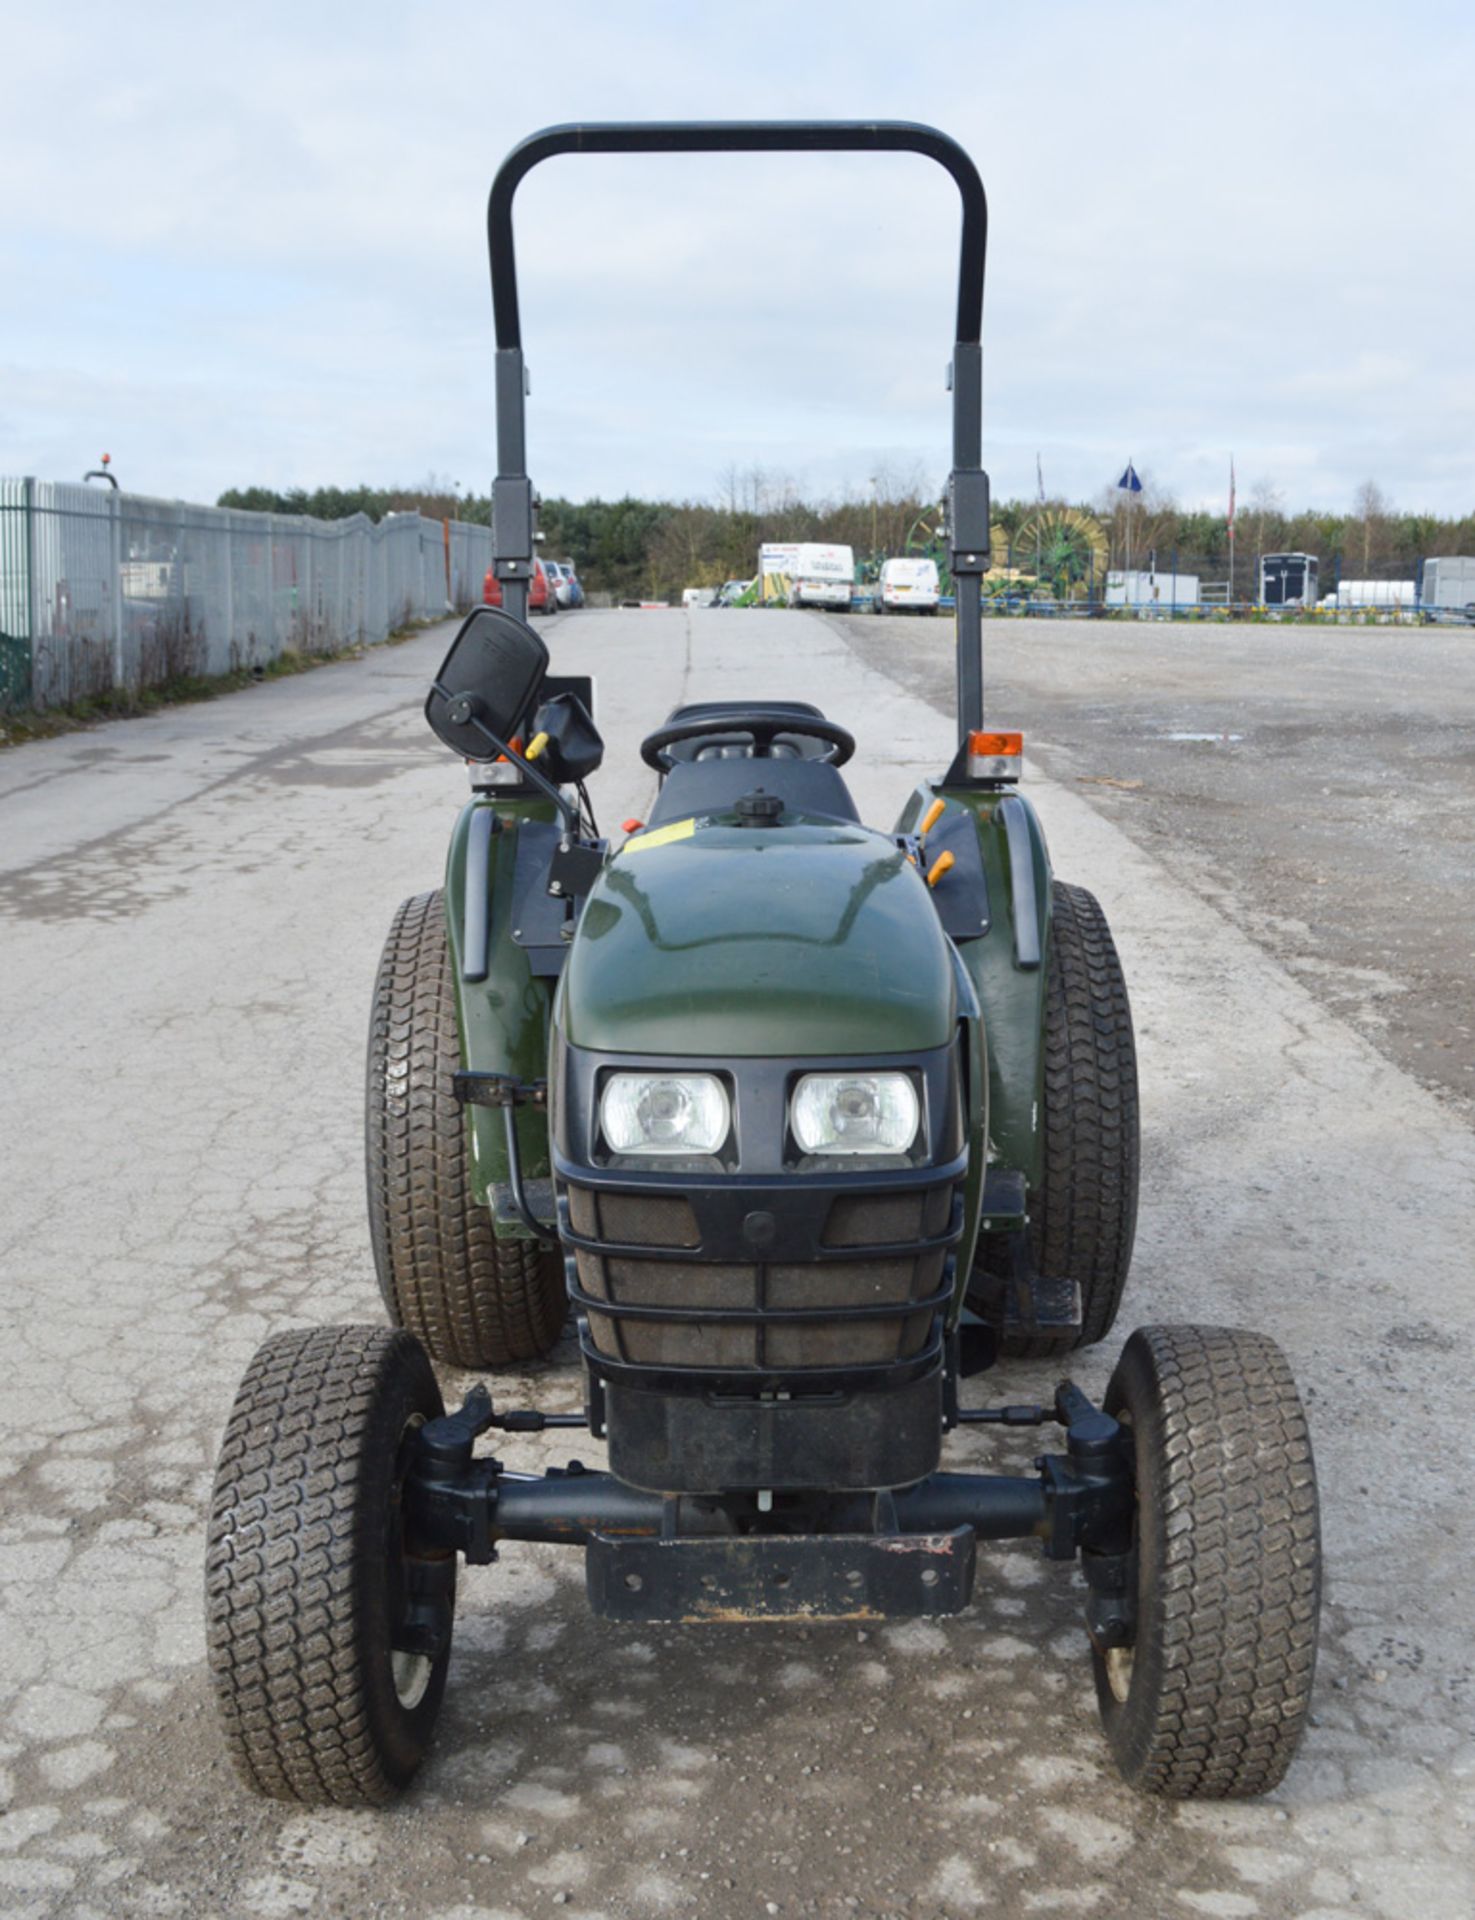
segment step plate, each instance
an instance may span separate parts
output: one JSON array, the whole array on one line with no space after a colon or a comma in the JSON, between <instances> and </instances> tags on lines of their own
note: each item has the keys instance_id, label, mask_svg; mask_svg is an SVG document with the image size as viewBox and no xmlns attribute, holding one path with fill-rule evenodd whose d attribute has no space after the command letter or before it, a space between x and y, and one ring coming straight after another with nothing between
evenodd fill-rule
<instances>
[{"instance_id":1,"label":"step plate","mask_svg":"<svg viewBox=\"0 0 1475 1920\"><path fill-rule=\"evenodd\" d=\"M587 1590L593 1611L608 1620L699 1623L793 1618L844 1621L944 1615L959 1612L970 1602L977 1544L971 1527L933 1534L675 1538L590 1536L586 1561Z\"/></svg>"}]
</instances>

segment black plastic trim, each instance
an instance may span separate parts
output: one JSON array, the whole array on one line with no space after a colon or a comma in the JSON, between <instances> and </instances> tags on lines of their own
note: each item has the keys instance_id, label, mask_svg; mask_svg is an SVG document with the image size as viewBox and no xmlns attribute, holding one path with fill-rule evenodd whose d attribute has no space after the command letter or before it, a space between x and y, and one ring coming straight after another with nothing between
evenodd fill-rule
<instances>
[{"instance_id":1,"label":"black plastic trim","mask_svg":"<svg viewBox=\"0 0 1475 1920\"><path fill-rule=\"evenodd\" d=\"M492 838L501 825L492 806L481 805L473 809L469 820L465 853L462 956L462 979L469 983L484 981L488 973L490 934L490 866Z\"/></svg>"},{"instance_id":2,"label":"black plastic trim","mask_svg":"<svg viewBox=\"0 0 1475 1920\"><path fill-rule=\"evenodd\" d=\"M1006 794L999 802L995 813L1004 823L1009 858L1015 965L1022 970L1037 969L1042 961L1033 844L1024 802L1016 794Z\"/></svg>"}]
</instances>

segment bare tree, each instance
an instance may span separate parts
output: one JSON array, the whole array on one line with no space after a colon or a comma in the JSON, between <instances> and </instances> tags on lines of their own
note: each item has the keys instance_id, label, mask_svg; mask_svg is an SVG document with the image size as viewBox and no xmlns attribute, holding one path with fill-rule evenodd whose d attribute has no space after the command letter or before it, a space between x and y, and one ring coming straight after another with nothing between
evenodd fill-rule
<instances>
[{"instance_id":1,"label":"bare tree","mask_svg":"<svg viewBox=\"0 0 1475 1920\"><path fill-rule=\"evenodd\" d=\"M1256 479L1251 488L1249 504L1254 524L1254 557L1257 563L1266 551L1266 522L1272 521L1279 525L1284 513L1284 497L1272 478L1263 476ZM1255 597L1259 596L1258 573L1256 573Z\"/></svg>"},{"instance_id":2,"label":"bare tree","mask_svg":"<svg viewBox=\"0 0 1475 1920\"><path fill-rule=\"evenodd\" d=\"M1108 530L1110 564L1124 566L1128 550L1132 557L1134 571L1146 567L1148 554L1160 546L1171 545L1171 529L1177 514L1176 502L1171 491L1158 484L1147 469L1137 469L1142 491L1136 495L1127 494L1113 485L1103 489L1097 505L1097 515Z\"/></svg>"},{"instance_id":3,"label":"bare tree","mask_svg":"<svg viewBox=\"0 0 1475 1920\"><path fill-rule=\"evenodd\" d=\"M1362 553L1361 578L1371 578L1375 552L1380 562L1387 545L1387 523L1393 506L1374 480L1368 479L1361 484L1354 496L1354 518L1361 524Z\"/></svg>"}]
</instances>

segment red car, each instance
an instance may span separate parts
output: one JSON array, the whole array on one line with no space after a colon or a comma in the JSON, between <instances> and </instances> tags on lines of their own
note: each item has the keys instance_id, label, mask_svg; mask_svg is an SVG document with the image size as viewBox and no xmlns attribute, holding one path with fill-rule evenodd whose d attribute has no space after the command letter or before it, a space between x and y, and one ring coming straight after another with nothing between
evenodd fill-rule
<instances>
[{"instance_id":1,"label":"red car","mask_svg":"<svg viewBox=\"0 0 1475 1920\"><path fill-rule=\"evenodd\" d=\"M556 611L557 603L553 586L541 560L535 558L533 579L529 582L528 612L549 615ZM503 604L502 587L493 570L489 568L484 579L483 603L489 606L500 608Z\"/></svg>"}]
</instances>

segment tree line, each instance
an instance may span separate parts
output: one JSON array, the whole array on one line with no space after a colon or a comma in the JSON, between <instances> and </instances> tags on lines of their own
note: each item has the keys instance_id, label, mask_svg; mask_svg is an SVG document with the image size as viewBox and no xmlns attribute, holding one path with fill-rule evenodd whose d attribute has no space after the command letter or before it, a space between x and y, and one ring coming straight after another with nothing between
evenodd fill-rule
<instances>
[{"instance_id":1,"label":"tree line","mask_svg":"<svg viewBox=\"0 0 1475 1920\"><path fill-rule=\"evenodd\" d=\"M867 493L828 500L806 500L791 481L756 468L724 473L711 500L543 499L539 522L550 557L572 560L587 590L622 598L673 598L686 586L712 586L754 574L759 546L766 542L815 541L850 545L862 562L931 545L940 529L938 496L921 472L879 472ZM1374 481L1362 484L1348 513L1288 508L1274 482L1259 479L1237 503L1235 597L1254 598L1257 558L1264 552L1305 551L1320 556L1324 588L1336 579L1415 578L1420 561L1433 554L1475 554L1475 512L1454 518L1396 511ZM1226 513L1181 507L1151 482L1130 505L1113 489L1086 503L1045 502L1046 509L1077 505L1096 516L1108 538L1111 566L1122 566L1130 543L1133 562L1223 581L1230 567ZM490 494L464 494L433 475L418 487L239 488L220 495L219 506L337 519L360 513L376 520L399 510L490 525ZM1042 503L1014 498L993 503L995 560L1030 570L1029 528Z\"/></svg>"}]
</instances>

